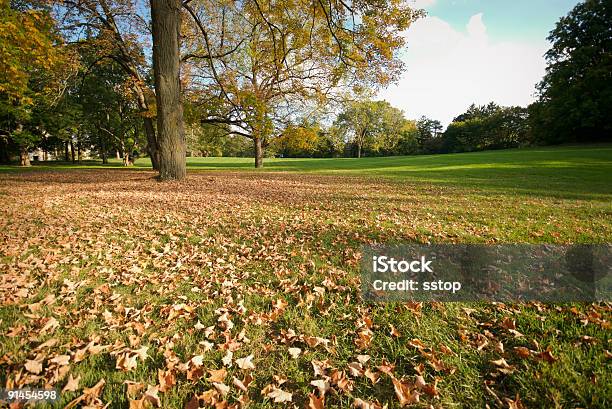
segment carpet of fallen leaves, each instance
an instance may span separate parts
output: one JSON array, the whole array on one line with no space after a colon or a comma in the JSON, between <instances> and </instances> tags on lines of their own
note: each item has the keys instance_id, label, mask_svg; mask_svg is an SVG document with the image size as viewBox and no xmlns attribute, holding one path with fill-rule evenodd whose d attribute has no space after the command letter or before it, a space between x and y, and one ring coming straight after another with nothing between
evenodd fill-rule
<instances>
[{"instance_id":1,"label":"carpet of fallen leaves","mask_svg":"<svg viewBox=\"0 0 612 409\"><path fill-rule=\"evenodd\" d=\"M180 183L158 183L151 172L112 170L0 174L0 388L45 387L61 391L61 407L176 407L183 408L284 407L324 408L441 407L604 407L612 401L610 366L611 307L605 303L585 305L417 303L369 305L360 299L358 270L361 245L376 242L610 241L610 204L544 197L529 197L420 184L389 182L369 178L256 173L199 173Z\"/></svg>"}]
</instances>

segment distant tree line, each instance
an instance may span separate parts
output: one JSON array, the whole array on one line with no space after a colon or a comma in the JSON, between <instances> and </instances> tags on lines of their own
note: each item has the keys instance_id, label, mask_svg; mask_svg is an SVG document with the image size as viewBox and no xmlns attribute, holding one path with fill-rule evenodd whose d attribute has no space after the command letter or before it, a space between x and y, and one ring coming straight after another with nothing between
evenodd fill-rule
<instances>
[{"instance_id":1,"label":"distant tree line","mask_svg":"<svg viewBox=\"0 0 612 409\"><path fill-rule=\"evenodd\" d=\"M423 13L400 1L385 6L365 0L357 10L343 4L315 3L315 8L303 7L307 0L287 4L288 9L267 8L263 12L254 1L231 3L203 0L179 3L188 17L181 26L181 50L166 50L180 61L181 112L161 106L155 76L156 63L146 51L154 28L151 17L137 0L87 0L79 1L0 0L0 162L18 161L27 166L32 152L42 152L42 157L77 162L87 156L107 162L110 157L120 157L127 166L140 156L149 156L155 170L165 161L164 178L181 178L185 173L179 156L251 156L260 167L264 156L301 157L357 157L462 152L562 143L604 142L612 140L612 2L601 0L585 0L559 21L548 38L552 45L546 56L548 67L538 89L538 100L527 107L505 107L492 103L482 106L471 105L444 129L440 121L431 118L407 119L402 111L386 102L360 97L392 82L401 74L402 65L396 54L405 43L401 33ZM353 13L368 14L367 25L346 26L362 19ZM176 86L171 97L160 100L176 102ZM288 47L280 47L281 39L294 42ZM305 20L312 21L308 28L298 23ZM288 18L292 24L274 26Z\"/></svg>"}]
</instances>

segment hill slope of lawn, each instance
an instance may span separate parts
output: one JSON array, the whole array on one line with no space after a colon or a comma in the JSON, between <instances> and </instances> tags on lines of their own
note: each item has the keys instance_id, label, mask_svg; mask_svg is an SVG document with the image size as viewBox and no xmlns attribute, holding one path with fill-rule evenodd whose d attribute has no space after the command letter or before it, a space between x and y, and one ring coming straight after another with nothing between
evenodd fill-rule
<instances>
[{"instance_id":1,"label":"hill slope of lawn","mask_svg":"<svg viewBox=\"0 0 612 409\"><path fill-rule=\"evenodd\" d=\"M35 166L35 172L6 167L0 175L0 387L52 387L63 390L59 408L67 404L117 408L154 406L166 408L224 407L250 401L250 408L325 407L399 408L410 403L417 407L570 407L607 408L612 405L611 334L612 309L608 303L576 304L398 303L368 304L360 294L359 259L362 245L374 243L559 243L612 241L610 147L562 148L415 157L330 160L271 160L263 172L242 169L240 159L190 159L190 168L218 170L190 172L185 182L159 184L153 172L138 168Z\"/></svg>"},{"instance_id":2,"label":"hill slope of lawn","mask_svg":"<svg viewBox=\"0 0 612 409\"><path fill-rule=\"evenodd\" d=\"M417 182L490 190L500 190L539 195L551 195L609 200L612 193L612 144L598 145L546 147L467 153L394 157L334 158L266 158L262 169L254 170L252 158L213 157L207 158L187 157L188 169L215 171L224 170L257 172L294 172L379 177ZM111 160L110 164L102 166L100 161L86 161L81 165L62 163L38 163L31 169L59 169L113 167L123 168L119 160ZM151 168L148 157L137 160L134 168L143 169ZM16 166L0 166L0 171L22 171Z\"/></svg>"}]
</instances>

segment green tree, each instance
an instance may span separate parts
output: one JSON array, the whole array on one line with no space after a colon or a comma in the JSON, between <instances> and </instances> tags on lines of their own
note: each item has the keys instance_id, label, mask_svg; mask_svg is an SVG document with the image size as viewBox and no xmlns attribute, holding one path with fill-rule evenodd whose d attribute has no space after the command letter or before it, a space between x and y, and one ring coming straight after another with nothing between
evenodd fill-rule
<instances>
[{"instance_id":1,"label":"green tree","mask_svg":"<svg viewBox=\"0 0 612 409\"><path fill-rule=\"evenodd\" d=\"M466 112L456 117L442 135L441 148L443 152L455 152L476 151L490 149L500 149L517 147L528 143L529 131L528 113L527 109L519 107L502 107L494 103L481 106L471 105Z\"/></svg>"},{"instance_id":2,"label":"green tree","mask_svg":"<svg viewBox=\"0 0 612 409\"><path fill-rule=\"evenodd\" d=\"M612 136L612 121L610 121L610 110L612 106L612 3L608 0L587 0L577 5L567 16L561 18L548 38L553 47L545 54L548 64L545 77L539 85L540 101L531 110L535 132L544 143L557 143L569 141L597 141L610 140Z\"/></svg>"},{"instance_id":3,"label":"green tree","mask_svg":"<svg viewBox=\"0 0 612 409\"><path fill-rule=\"evenodd\" d=\"M151 66L145 51L150 45L151 35L150 22L145 8L139 0L52 0L56 5L56 19L62 23L61 28L65 37L70 39L79 48L81 53L89 56L86 69L90 70L99 64L106 64L111 60L120 67L129 78L129 88L140 115L147 141L147 149L154 169L159 170L159 159L160 149L155 127L156 104L153 89L153 82L150 77Z\"/></svg>"},{"instance_id":4,"label":"green tree","mask_svg":"<svg viewBox=\"0 0 612 409\"><path fill-rule=\"evenodd\" d=\"M437 151L439 136L443 128L441 122L437 120L431 119L425 116L421 116L416 123L417 132L416 133L417 142L422 152L433 152Z\"/></svg>"},{"instance_id":5,"label":"green tree","mask_svg":"<svg viewBox=\"0 0 612 409\"><path fill-rule=\"evenodd\" d=\"M34 7L27 2L21 2L18 8L13 8L8 0L0 0L0 136L4 141L3 146L8 146L8 138L19 147L20 165L29 166L28 151L36 146L42 138L43 130L37 125L41 116L60 101L67 86L68 81L76 71L78 63L74 53L64 44L55 27L55 22L46 9Z\"/></svg>"},{"instance_id":6,"label":"green tree","mask_svg":"<svg viewBox=\"0 0 612 409\"><path fill-rule=\"evenodd\" d=\"M373 154L378 154L384 151L385 147L392 147L396 145L401 137L401 131L405 125L405 119L401 110L393 107L386 101L379 101L362 100L358 101L349 101L345 104L342 112L338 115L335 125L344 131L345 140L356 148L356 155L359 159L366 150Z\"/></svg>"}]
</instances>

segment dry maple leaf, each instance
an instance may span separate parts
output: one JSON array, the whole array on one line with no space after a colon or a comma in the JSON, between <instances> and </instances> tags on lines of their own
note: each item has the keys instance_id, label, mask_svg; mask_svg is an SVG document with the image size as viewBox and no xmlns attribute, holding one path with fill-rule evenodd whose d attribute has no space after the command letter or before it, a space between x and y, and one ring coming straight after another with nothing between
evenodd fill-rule
<instances>
[{"instance_id":1,"label":"dry maple leaf","mask_svg":"<svg viewBox=\"0 0 612 409\"><path fill-rule=\"evenodd\" d=\"M195 368L190 368L187 370L187 374L186 376L188 380L197 380L201 378L204 374L204 371L202 367L193 367Z\"/></svg>"},{"instance_id":2,"label":"dry maple leaf","mask_svg":"<svg viewBox=\"0 0 612 409\"><path fill-rule=\"evenodd\" d=\"M326 369L330 368L330 366L328 360L323 361L313 360L311 361L314 371L314 376L324 376L326 373Z\"/></svg>"},{"instance_id":3,"label":"dry maple leaf","mask_svg":"<svg viewBox=\"0 0 612 409\"><path fill-rule=\"evenodd\" d=\"M377 403L368 401L365 401L359 398L356 398L353 403L353 407L357 409L382 409L381 405Z\"/></svg>"},{"instance_id":4,"label":"dry maple leaf","mask_svg":"<svg viewBox=\"0 0 612 409\"><path fill-rule=\"evenodd\" d=\"M79 376L75 379L72 374L69 374L68 380L66 384L62 390L62 392L74 392L78 390L79 388L79 384L81 377Z\"/></svg>"},{"instance_id":5,"label":"dry maple leaf","mask_svg":"<svg viewBox=\"0 0 612 409\"><path fill-rule=\"evenodd\" d=\"M222 396L226 396L229 392L230 391L230 387L225 384L221 382L213 382L213 385Z\"/></svg>"},{"instance_id":6,"label":"dry maple leaf","mask_svg":"<svg viewBox=\"0 0 612 409\"><path fill-rule=\"evenodd\" d=\"M42 362L41 362L34 360L27 360L25 364L25 369L29 372L35 374L40 374L42 371Z\"/></svg>"},{"instance_id":7,"label":"dry maple leaf","mask_svg":"<svg viewBox=\"0 0 612 409\"><path fill-rule=\"evenodd\" d=\"M215 389L210 389L198 396L199 399L203 401L205 405L211 406L215 406L218 401L219 397L219 392Z\"/></svg>"},{"instance_id":8,"label":"dry maple leaf","mask_svg":"<svg viewBox=\"0 0 612 409\"><path fill-rule=\"evenodd\" d=\"M164 393L174 386L176 382L173 372L169 370L165 371L161 369L158 369L159 390Z\"/></svg>"},{"instance_id":9,"label":"dry maple leaf","mask_svg":"<svg viewBox=\"0 0 612 409\"><path fill-rule=\"evenodd\" d=\"M317 388L319 392L319 396L324 396L330 388L330 384L326 380L320 379L318 380L314 380L310 382L310 386L311 385Z\"/></svg>"},{"instance_id":10,"label":"dry maple leaf","mask_svg":"<svg viewBox=\"0 0 612 409\"><path fill-rule=\"evenodd\" d=\"M247 392L247 386L239 379L234 376L233 378L232 376L232 384L242 391L245 392Z\"/></svg>"},{"instance_id":11,"label":"dry maple leaf","mask_svg":"<svg viewBox=\"0 0 612 409\"><path fill-rule=\"evenodd\" d=\"M325 396L318 397L315 393L310 393L308 396L309 400L306 409L324 409L325 403Z\"/></svg>"},{"instance_id":12,"label":"dry maple leaf","mask_svg":"<svg viewBox=\"0 0 612 409\"><path fill-rule=\"evenodd\" d=\"M364 365L370 360L370 356L368 355L357 355L356 357L358 362L359 362L363 365Z\"/></svg>"},{"instance_id":13,"label":"dry maple leaf","mask_svg":"<svg viewBox=\"0 0 612 409\"><path fill-rule=\"evenodd\" d=\"M491 360L490 362L494 364L496 366L502 368L511 368L511 367L506 361L504 358L501 358L497 360Z\"/></svg>"},{"instance_id":14,"label":"dry maple leaf","mask_svg":"<svg viewBox=\"0 0 612 409\"><path fill-rule=\"evenodd\" d=\"M361 363L357 362L352 362L348 364L349 372L353 377L359 377L363 375L364 373L363 367Z\"/></svg>"},{"instance_id":15,"label":"dry maple leaf","mask_svg":"<svg viewBox=\"0 0 612 409\"><path fill-rule=\"evenodd\" d=\"M221 368L217 370L209 370L207 371L211 375L206 379L211 382L223 383L227 375L227 371L225 368Z\"/></svg>"},{"instance_id":16,"label":"dry maple leaf","mask_svg":"<svg viewBox=\"0 0 612 409\"><path fill-rule=\"evenodd\" d=\"M393 372L395 368L395 365L387 362L384 358L381 363L377 368L380 372L384 373L390 376L393 376Z\"/></svg>"},{"instance_id":17,"label":"dry maple leaf","mask_svg":"<svg viewBox=\"0 0 612 409\"><path fill-rule=\"evenodd\" d=\"M538 355L539 358L549 363L553 363L557 361L557 360L558 359L553 356L551 347L546 347L548 348L544 351L540 352Z\"/></svg>"},{"instance_id":18,"label":"dry maple leaf","mask_svg":"<svg viewBox=\"0 0 612 409\"><path fill-rule=\"evenodd\" d=\"M488 338L481 334L477 334L476 338L476 342L477 350L480 351L489 344Z\"/></svg>"},{"instance_id":19,"label":"dry maple leaf","mask_svg":"<svg viewBox=\"0 0 612 409\"><path fill-rule=\"evenodd\" d=\"M379 381L380 375L381 374L373 371L369 368L367 368L364 373L365 377L369 379L373 384L375 384Z\"/></svg>"},{"instance_id":20,"label":"dry maple leaf","mask_svg":"<svg viewBox=\"0 0 612 409\"><path fill-rule=\"evenodd\" d=\"M412 390L411 386L407 383L403 382L392 376L391 378L394 386L394 390L399 402L402 407L413 404L419 402L419 397L420 395L418 391Z\"/></svg>"},{"instance_id":21,"label":"dry maple leaf","mask_svg":"<svg viewBox=\"0 0 612 409\"><path fill-rule=\"evenodd\" d=\"M106 383L105 379L101 379L97 384L90 388L86 388L83 390L83 394L89 397L97 398L100 396L103 389Z\"/></svg>"},{"instance_id":22,"label":"dry maple leaf","mask_svg":"<svg viewBox=\"0 0 612 409\"><path fill-rule=\"evenodd\" d=\"M49 331L53 332L52 331L59 326L59 322L53 317L50 317L46 322L42 329L39 331L39 335L43 335L47 333Z\"/></svg>"},{"instance_id":23,"label":"dry maple leaf","mask_svg":"<svg viewBox=\"0 0 612 409\"><path fill-rule=\"evenodd\" d=\"M508 398L504 398L504 399L508 405L508 409L525 409L525 407L520 398L518 394L517 394L514 400Z\"/></svg>"},{"instance_id":24,"label":"dry maple leaf","mask_svg":"<svg viewBox=\"0 0 612 409\"><path fill-rule=\"evenodd\" d=\"M501 324L502 327L509 330L516 330L516 324L515 320L514 320L509 317L504 317Z\"/></svg>"},{"instance_id":25,"label":"dry maple leaf","mask_svg":"<svg viewBox=\"0 0 612 409\"><path fill-rule=\"evenodd\" d=\"M148 401L152 404L157 407L161 407L161 402L159 396L158 397L159 388L158 386L154 386L148 385L142 399Z\"/></svg>"},{"instance_id":26,"label":"dry maple leaf","mask_svg":"<svg viewBox=\"0 0 612 409\"><path fill-rule=\"evenodd\" d=\"M68 355L59 355L50 360L50 362L58 364L60 366L64 366L68 365L70 360L70 356Z\"/></svg>"},{"instance_id":27,"label":"dry maple leaf","mask_svg":"<svg viewBox=\"0 0 612 409\"><path fill-rule=\"evenodd\" d=\"M138 355L129 356L129 353L124 353L120 355L120 356L117 360L116 365L116 369L127 371L131 370L137 367L137 361Z\"/></svg>"},{"instance_id":28,"label":"dry maple leaf","mask_svg":"<svg viewBox=\"0 0 612 409\"><path fill-rule=\"evenodd\" d=\"M390 335L394 337L400 337L401 335L399 331L391 324L389 324L390 330Z\"/></svg>"},{"instance_id":29,"label":"dry maple leaf","mask_svg":"<svg viewBox=\"0 0 612 409\"><path fill-rule=\"evenodd\" d=\"M198 396L194 395L191 400L190 400L185 404L184 409L198 409L200 408Z\"/></svg>"},{"instance_id":30,"label":"dry maple leaf","mask_svg":"<svg viewBox=\"0 0 612 409\"><path fill-rule=\"evenodd\" d=\"M443 344L439 344L439 350L443 353L447 355L456 356L456 353L450 349L450 348Z\"/></svg>"},{"instance_id":31,"label":"dry maple leaf","mask_svg":"<svg viewBox=\"0 0 612 409\"><path fill-rule=\"evenodd\" d=\"M363 328L357 332L357 338L355 338L354 342L357 347L362 350L364 350L368 348L371 344L373 339L373 333L370 329L366 328Z\"/></svg>"},{"instance_id":32,"label":"dry maple leaf","mask_svg":"<svg viewBox=\"0 0 612 409\"><path fill-rule=\"evenodd\" d=\"M301 353L303 351L299 348L289 348L288 351L291 357L295 359L297 359Z\"/></svg>"},{"instance_id":33,"label":"dry maple leaf","mask_svg":"<svg viewBox=\"0 0 612 409\"><path fill-rule=\"evenodd\" d=\"M262 389L261 394L269 398L273 399L275 403L291 402L293 397L291 393L285 391L271 384Z\"/></svg>"},{"instance_id":34,"label":"dry maple leaf","mask_svg":"<svg viewBox=\"0 0 612 409\"><path fill-rule=\"evenodd\" d=\"M349 379L346 375L344 371L333 370L330 377L332 383L345 392L349 392L353 390L353 386L354 382Z\"/></svg>"},{"instance_id":35,"label":"dry maple leaf","mask_svg":"<svg viewBox=\"0 0 612 409\"><path fill-rule=\"evenodd\" d=\"M229 368L231 368L232 364L233 355L232 351L230 351L228 350L226 354L222 359L222 361L225 366Z\"/></svg>"},{"instance_id":36,"label":"dry maple leaf","mask_svg":"<svg viewBox=\"0 0 612 409\"><path fill-rule=\"evenodd\" d=\"M139 349L131 351L134 353L143 361L145 361L148 356L147 352L149 348L148 346L144 346Z\"/></svg>"},{"instance_id":37,"label":"dry maple leaf","mask_svg":"<svg viewBox=\"0 0 612 409\"><path fill-rule=\"evenodd\" d=\"M60 341L56 338L52 338L37 346L34 350L34 351L38 351L43 349L45 348L49 348L54 346Z\"/></svg>"},{"instance_id":38,"label":"dry maple leaf","mask_svg":"<svg viewBox=\"0 0 612 409\"><path fill-rule=\"evenodd\" d=\"M125 382L123 383L127 385L127 392L128 397L134 397L138 395L144 387L145 385L144 383L131 381L123 381Z\"/></svg>"},{"instance_id":39,"label":"dry maple leaf","mask_svg":"<svg viewBox=\"0 0 612 409\"><path fill-rule=\"evenodd\" d=\"M129 409L147 409L151 407L151 404L143 397L144 398L136 399L128 399L129 405Z\"/></svg>"},{"instance_id":40,"label":"dry maple leaf","mask_svg":"<svg viewBox=\"0 0 612 409\"><path fill-rule=\"evenodd\" d=\"M254 355L250 355L244 358L236 359L235 361L236 365L241 369L246 370L256 369L253 363L252 362L253 357L254 359Z\"/></svg>"},{"instance_id":41,"label":"dry maple leaf","mask_svg":"<svg viewBox=\"0 0 612 409\"><path fill-rule=\"evenodd\" d=\"M425 349L427 348L425 344L419 339L415 339L417 338L410 340L407 344L412 347L419 349Z\"/></svg>"},{"instance_id":42,"label":"dry maple leaf","mask_svg":"<svg viewBox=\"0 0 612 409\"><path fill-rule=\"evenodd\" d=\"M523 358L527 358L531 355L531 351L528 348L520 346L521 347L514 347L514 350L519 357Z\"/></svg>"},{"instance_id":43,"label":"dry maple leaf","mask_svg":"<svg viewBox=\"0 0 612 409\"><path fill-rule=\"evenodd\" d=\"M196 367L201 367L203 364L203 355L197 355L193 357L192 357L190 361L191 364Z\"/></svg>"}]
</instances>

